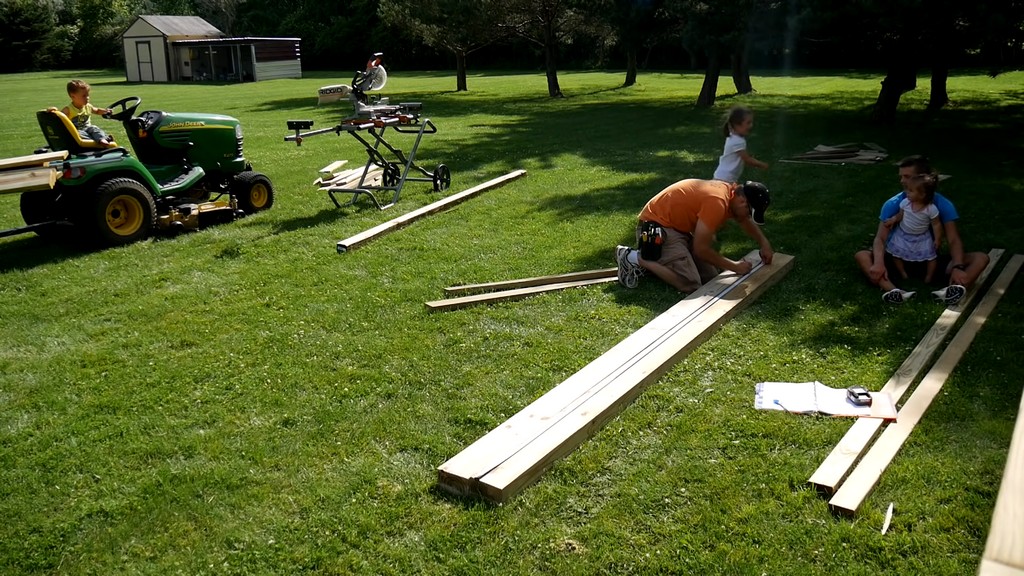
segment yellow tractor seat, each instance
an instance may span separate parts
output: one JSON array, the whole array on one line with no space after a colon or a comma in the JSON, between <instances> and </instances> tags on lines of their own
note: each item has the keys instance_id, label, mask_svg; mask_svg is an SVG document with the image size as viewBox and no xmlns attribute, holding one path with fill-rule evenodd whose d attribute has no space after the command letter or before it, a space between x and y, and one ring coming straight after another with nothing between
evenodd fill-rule
<instances>
[{"instance_id":1,"label":"yellow tractor seat","mask_svg":"<svg viewBox=\"0 0 1024 576\"><path fill-rule=\"evenodd\" d=\"M65 150L73 154L77 154L119 147L112 140L108 145L89 139L83 139L78 130L67 116L60 110L54 107L36 112L37 120L51 150L56 151Z\"/></svg>"}]
</instances>

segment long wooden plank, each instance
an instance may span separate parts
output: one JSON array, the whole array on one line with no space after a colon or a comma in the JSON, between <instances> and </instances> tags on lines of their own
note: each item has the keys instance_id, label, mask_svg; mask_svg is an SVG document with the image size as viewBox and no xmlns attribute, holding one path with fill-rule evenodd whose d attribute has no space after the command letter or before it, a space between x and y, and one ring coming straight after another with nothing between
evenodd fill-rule
<instances>
[{"instance_id":1,"label":"long wooden plank","mask_svg":"<svg viewBox=\"0 0 1024 576\"><path fill-rule=\"evenodd\" d=\"M689 302L689 312L682 320L675 314L664 320L661 316L596 360L440 467L438 473L441 487L457 494L477 494L502 503L536 480L550 465L572 451L624 408L646 387L758 295L762 291L782 277L792 266L792 256L776 254L773 265L760 267L741 282L734 282L717 297L703 296ZM704 303L694 310L694 303Z\"/></svg>"},{"instance_id":2,"label":"long wooden plank","mask_svg":"<svg viewBox=\"0 0 1024 576\"><path fill-rule=\"evenodd\" d=\"M667 332L686 324L744 278L730 273L722 273L622 341L510 418L501 426L492 430L443 464L438 470L442 485L457 493L470 493L475 485L475 481L526 445L545 430L549 423L562 417L581 399L592 395L595 388L605 383L607 379L622 371L623 365L645 354L661 340ZM758 252L752 251L746 258L754 258Z\"/></svg>"},{"instance_id":3,"label":"long wooden plank","mask_svg":"<svg viewBox=\"0 0 1024 576\"><path fill-rule=\"evenodd\" d=\"M1003 249L995 249L989 252L989 264L979 276L969 292L955 305L946 308L910 354L880 391L888 393L897 404L906 391L917 378L934 356L964 311L971 303L1004 253ZM830 495L834 493L852 467L885 423L877 419L858 419L847 432L810 478L808 482L821 492Z\"/></svg>"},{"instance_id":4,"label":"long wooden plank","mask_svg":"<svg viewBox=\"0 0 1024 576\"><path fill-rule=\"evenodd\" d=\"M1013 256L974 310L898 413L897 421L889 425L829 501L830 507L837 512L853 515L879 480L882 473L895 456L923 415L995 306L1024 262L1024 256L1018 254Z\"/></svg>"},{"instance_id":5,"label":"long wooden plank","mask_svg":"<svg viewBox=\"0 0 1024 576\"><path fill-rule=\"evenodd\" d=\"M984 558L983 558L978 572L979 576L1024 576L1024 568L1019 568L1010 566Z\"/></svg>"},{"instance_id":6,"label":"long wooden plank","mask_svg":"<svg viewBox=\"0 0 1024 576\"><path fill-rule=\"evenodd\" d=\"M523 299L532 295L571 288L613 282L617 281L617 277L606 277L532 286L528 287L452 298L425 302L426 307L432 311L452 310L482 303L491 303Z\"/></svg>"},{"instance_id":7,"label":"long wooden plank","mask_svg":"<svg viewBox=\"0 0 1024 576\"><path fill-rule=\"evenodd\" d=\"M539 479L548 468L594 435L638 397L646 387L655 382L676 363L713 335L718 328L737 314L765 290L782 278L792 265L792 257L776 255L777 263L760 269L745 282L721 298L681 329L670 334L648 354L634 362L564 417L556 422L527 446L480 479L480 493L489 499L499 502L505 502Z\"/></svg>"},{"instance_id":8,"label":"long wooden plank","mask_svg":"<svg viewBox=\"0 0 1024 576\"><path fill-rule=\"evenodd\" d=\"M1024 573L1024 415L1024 395L1022 395L1014 428L1011 438L1007 459L995 506L983 556L984 560L1013 567ZM987 574L984 562L980 574Z\"/></svg>"},{"instance_id":9,"label":"long wooden plank","mask_svg":"<svg viewBox=\"0 0 1024 576\"><path fill-rule=\"evenodd\" d=\"M56 169L50 168L40 168L34 169L30 168L0 172L0 194L39 190L48 190L53 188L59 175Z\"/></svg>"},{"instance_id":10,"label":"long wooden plank","mask_svg":"<svg viewBox=\"0 0 1024 576\"><path fill-rule=\"evenodd\" d=\"M52 152L15 157L4 159L0 159L0 170L5 170L23 167L44 166L52 161L65 159L68 155L67 151Z\"/></svg>"},{"instance_id":11,"label":"long wooden plank","mask_svg":"<svg viewBox=\"0 0 1024 576\"><path fill-rule=\"evenodd\" d=\"M606 268L586 271L513 280L463 285L445 288L445 293L451 295L485 291L506 290L566 282L603 278L617 278L617 268Z\"/></svg>"},{"instance_id":12,"label":"long wooden plank","mask_svg":"<svg viewBox=\"0 0 1024 576\"><path fill-rule=\"evenodd\" d=\"M483 192L500 186L526 175L526 170L516 170L505 175L491 180L418 209L350 237L337 242L337 252L343 253L360 246L380 236L405 226L416 220L443 210L469 199Z\"/></svg>"}]
</instances>

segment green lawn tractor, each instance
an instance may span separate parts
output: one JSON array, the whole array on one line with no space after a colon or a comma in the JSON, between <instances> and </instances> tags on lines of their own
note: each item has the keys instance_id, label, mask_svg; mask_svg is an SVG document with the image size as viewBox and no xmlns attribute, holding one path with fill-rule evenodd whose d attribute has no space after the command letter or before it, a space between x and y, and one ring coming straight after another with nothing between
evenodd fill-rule
<instances>
[{"instance_id":1,"label":"green lawn tractor","mask_svg":"<svg viewBox=\"0 0 1024 576\"><path fill-rule=\"evenodd\" d=\"M109 118L122 122L135 155L115 143L105 144L83 139L68 118L56 108L39 111L36 115L48 145L30 156L0 161L0 193L21 193L20 210L27 226L0 232L0 236L29 232L89 240L103 246L125 245L145 238L157 230L190 230L215 221L227 221L245 214L270 209L275 198L270 178L254 170L243 154L243 131L239 120L224 115L149 111L134 115L142 99L130 96L110 105Z\"/></svg>"}]
</instances>

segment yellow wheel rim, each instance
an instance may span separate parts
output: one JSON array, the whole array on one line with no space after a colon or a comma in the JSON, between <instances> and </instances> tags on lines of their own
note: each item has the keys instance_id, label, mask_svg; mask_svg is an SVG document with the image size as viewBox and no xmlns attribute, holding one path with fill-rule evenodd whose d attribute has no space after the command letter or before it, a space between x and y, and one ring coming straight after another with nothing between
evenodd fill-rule
<instances>
[{"instance_id":1,"label":"yellow wheel rim","mask_svg":"<svg viewBox=\"0 0 1024 576\"><path fill-rule=\"evenodd\" d=\"M144 220L144 211L141 203L131 195L119 195L112 199L106 206L105 217L108 229L119 236L130 236L136 233L142 227Z\"/></svg>"},{"instance_id":2,"label":"yellow wheel rim","mask_svg":"<svg viewBox=\"0 0 1024 576\"><path fill-rule=\"evenodd\" d=\"M250 190L250 202L254 208L262 208L267 204L269 197L269 192L265 184L259 183L255 183Z\"/></svg>"}]
</instances>

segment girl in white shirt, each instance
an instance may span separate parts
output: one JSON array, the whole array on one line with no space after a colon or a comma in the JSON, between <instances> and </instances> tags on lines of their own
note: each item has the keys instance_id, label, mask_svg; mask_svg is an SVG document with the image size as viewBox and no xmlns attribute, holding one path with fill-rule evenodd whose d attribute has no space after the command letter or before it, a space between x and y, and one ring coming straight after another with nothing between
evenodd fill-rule
<instances>
[{"instance_id":1,"label":"girl in white shirt","mask_svg":"<svg viewBox=\"0 0 1024 576\"><path fill-rule=\"evenodd\" d=\"M938 180L934 174L921 174L913 177L909 180L905 197L900 203L900 211L894 216L885 221L885 225L892 229L886 249L892 256L895 266L903 278L907 278L904 261L927 262L925 282L930 283L935 273L937 265L937 251L941 244L942 232L938 209L933 202Z\"/></svg>"},{"instance_id":2,"label":"girl in white shirt","mask_svg":"<svg viewBox=\"0 0 1024 576\"><path fill-rule=\"evenodd\" d=\"M768 169L768 164L757 159L748 153L746 139L753 127L753 113L749 108L742 106L734 106L730 110L723 128L724 135L726 139L724 149L713 177L714 179L734 183L739 182L744 166L747 165L762 169Z\"/></svg>"}]
</instances>

